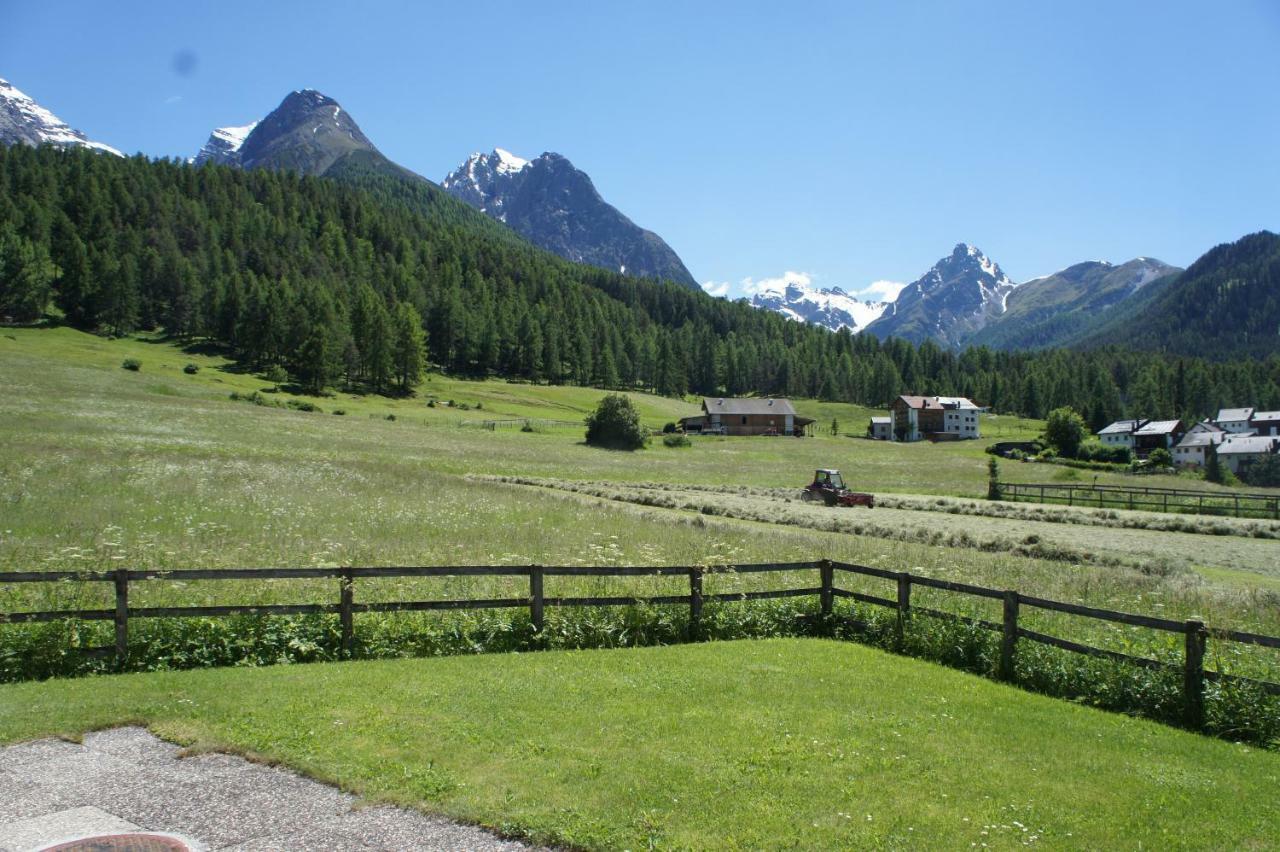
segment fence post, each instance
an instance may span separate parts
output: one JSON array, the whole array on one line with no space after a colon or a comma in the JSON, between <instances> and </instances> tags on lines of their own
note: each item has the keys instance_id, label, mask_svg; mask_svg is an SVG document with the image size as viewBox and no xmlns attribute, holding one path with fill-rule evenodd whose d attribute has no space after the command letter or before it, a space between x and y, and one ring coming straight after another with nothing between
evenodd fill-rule
<instances>
[{"instance_id":1,"label":"fence post","mask_svg":"<svg viewBox=\"0 0 1280 852\"><path fill-rule=\"evenodd\" d=\"M1003 604L1003 628L998 675L1001 680L1012 682L1015 678L1014 656L1018 634L1019 596L1015 590L1005 590Z\"/></svg>"},{"instance_id":2,"label":"fence post","mask_svg":"<svg viewBox=\"0 0 1280 852\"><path fill-rule=\"evenodd\" d=\"M115 627L115 653L117 662L122 668L127 659L128 645L128 593L129 574L128 569L121 568L114 572L115 595L116 599L114 623Z\"/></svg>"},{"instance_id":3,"label":"fence post","mask_svg":"<svg viewBox=\"0 0 1280 852\"><path fill-rule=\"evenodd\" d=\"M898 575L897 584L897 618L895 628L897 642L899 646L903 645L905 634L905 625L910 609L911 583L911 575L905 571Z\"/></svg>"},{"instance_id":4,"label":"fence post","mask_svg":"<svg viewBox=\"0 0 1280 852\"><path fill-rule=\"evenodd\" d=\"M833 608L833 573L834 575L833 564L830 559L824 559L819 563L820 577L820 603L821 613L824 618L831 616Z\"/></svg>"},{"instance_id":5,"label":"fence post","mask_svg":"<svg viewBox=\"0 0 1280 852\"><path fill-rule=\"evenodd\" d=\"M1192 730L1201 730L1204 724L1204 673L1203 664L1206 642L1206 632L1203 622L1191 618L1185 622L1185 667L1184 671L1185 725Z\"/></svg>"},{"instance_id":6,"label":"fence post","mask_svg":"<svg viewBox=\"0 0 1280 852\"><path fill-rule=\"evenodd\" d=\"M699 632L703 606L703 570L699 567L691 567L689 571L690 597L690 632L692 637L696 637Z\"/></svg>"},{"instance_id":7,"label":"fence post","mask_svg":"<svg viewBox=\"0 0 1280 852\"><path fill-rule=\"evenodd\" d=\"M544 603L543 584L544 574L541 566L530 566L530 611L531 621L535 633L541 634L544 627Z\"/></svg>"},{"instance_id":8,"label":"fence post","mask_svg":"<svg viewBox=\"0 0 1280 852\"><path fill-rule=\"evenodd\" d=\"M343 658L349 659L353 656L354 640L353 607L354 602L353 583L353 577L350 568L342 568L340 575L340 612L341 634L341 650Z\"/></svg>"}]
</instances>

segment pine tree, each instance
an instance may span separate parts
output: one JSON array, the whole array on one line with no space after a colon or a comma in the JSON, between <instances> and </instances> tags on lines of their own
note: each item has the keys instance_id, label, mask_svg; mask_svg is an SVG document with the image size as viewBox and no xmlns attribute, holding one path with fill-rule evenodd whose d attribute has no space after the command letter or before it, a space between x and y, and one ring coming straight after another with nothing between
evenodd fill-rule
<instances>
[{"instance_id":1,"label":"pine tree","mask_svg":"<svg viewBox=\"0 0 1280 852\"><path fill-rule=\"evenodd\" d=\"M412 305L406 302L402 302L396 305L394 317L394 334L393 359L396 378L401 393L408 393L421 378L425 364L426 336L419 313Z\"/></svg>"}]
</instances>

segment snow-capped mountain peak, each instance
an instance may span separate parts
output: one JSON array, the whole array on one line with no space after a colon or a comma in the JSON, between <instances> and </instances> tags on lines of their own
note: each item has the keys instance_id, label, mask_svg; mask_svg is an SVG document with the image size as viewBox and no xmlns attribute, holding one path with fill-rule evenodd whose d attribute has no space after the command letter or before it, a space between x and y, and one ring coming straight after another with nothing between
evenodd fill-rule
<instances>
[{"instance_id":1,"label":"snow-capped mountain peak","mask_svg":"<svg viewBox=\"0 0 1280 852\"><path fill-rule=\"evenodd\" d=\"M820 288L813 285L807 275L789 273L781 278L757 288L752 299L753 306L778 312L793 320L821 325L834 331L845 327L856 334L882 315L890 302L858 300L840 287Z\"/></svg>"},{"instance_id":2,"label":"snow-capped mountain peak","mask_svg":"<svg viewBox=\"0 0 1280 852\"><path fill-rule=\"evenodd\" d=\"M211 160L218 163L229 163L235 160L246 139L259 122L255 121L247 125L216 128L193 160L197 165Z\"/></svg>"},{"instance_id":3,"label":"snow-capped mountain peak","mask_svg":"<svg viewBox=\"0 0 1280 852\"><path fill-rule=\"evenodd\" d=\"M494 148L493 155L497 157L498 162L495 168L501 173L508 174L518 172L522 170L529 165L529 161L519 157L504 149L500 148Z\"/></svg>"},{"instance_id":4,"label":"snow-capped mountain peak","mask_svg":"<svg viewBox=\"0 0 1280 852\"><path fill-rule=\"evenodd\" d=\"M73 128L4 79L0 79L0 143L7 144L21 143L32 145L51 144L63 147L78 146L122 156L120 151L106 144L91 140L82 132Z\"/></svg>"}]
</instances>

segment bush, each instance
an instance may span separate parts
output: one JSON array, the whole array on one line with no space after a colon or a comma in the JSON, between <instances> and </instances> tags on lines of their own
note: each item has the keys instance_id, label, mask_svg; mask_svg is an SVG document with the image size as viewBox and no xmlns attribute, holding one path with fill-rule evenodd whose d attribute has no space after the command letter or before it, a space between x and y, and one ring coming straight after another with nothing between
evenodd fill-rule
<instances>
[{"instance_id":1,"label":"bush","mask_svg":"<svg viewBox=\"0 0 1280 852\"><path fill-rule=\"evenodd\" d=\"M1083 418L1070 407L1061 407L1050 412L1047 417L1044 438L1047 444L1055 450L1058 455L1070 458L1076 457L1081 445L1088 434L1088 428Z\"/></svg>"},{"instance_id":2,"label":"bush","mask_svg":"<svg viewBox=\"0 0 1280 852\"><path fill-rule=\"evenodd\" d=\"M431 399L427 401L427 407L431 408L435 408L436 406L436 401L433 399Z\"/></svg>"},{"instance_id":3,"label":"bush","mask_svg":"<svg viewBox=\"0 0 1280 852\"><path fill-rule=\"evenodd\" d=\"M136 372L140 370L142 365L140 360L133 358L127 358L122 363L122 367L123 369Z\"/></svg>"},{"instance_id":4,"label":"bush","mask_svg":"<svg viewBox=\"0 0 1280 852\"><path fill-rule=\"evenodd\" d=\"M277 387L287 382L289 377L287 372L281 365L274 365L265 372L264 377L268 382Z\"/></svg>"},{"instance_id":5,"label":"bush","mask_svg":"<svg viewBox=\"0 0 1280 852\"><path fill-rule=\"evenodd\" d=\"M393 414L387 414L385 418L388 421L394 421L397 419L395 414L391 413Z\"/></svg>"},{"instance_id":6,"label":"bush","mask_svg":"<svg viewBox=\"0 0 1280 852\"><path fill-rule=\"evenodd\" d=\"M1173 465L1173 458L1169 450L1162 448L1157 448L1152 450L1148 457L1148 463L1150 467L1157 468L1171 468Z\"/></svg>"},{"instance_id":7,"label":"bush","mask_svg":"<svg viewBox=\"0 0 1280 852\"><path fill-rule=\"evenodd\" d=\"M1272 454L1254 462L1242 472L1242 477L1247 484L1256 487L1280 487L1280 455Z\"/></svg>"},{"instance_id":8,"label":"bush","mask_svg":"<svg viewBox=\"0 0 1280 852\"><path fill-rule=\"evenodd\" d=\"M676 432L676 424L673 422L666 422L662 428L662 432L665 434L672 434Z\"/></svg>"},{"instance_id":9,"label":"bush","mask_svg":"<svg viewBox=\"0 0 1280 852\"><path fill-rule=\"evenodd\" d=\"M532 433L536 431L531 422L526 420L523 424L520 430L523 433Z\"/></svg>"},{"instance_id":10,"label":"bush","mask_svg":"<svg viewBox=\"0 0 1280 852\"><path fill-rule=\"evenodd\" d=\"M199 370L199 366L193 363L189 363L184 366L183 370L184 374L193 375L198 374Z\"/></svg>"},{"instance_id":11,"label":"bush","mask_svg":"<svg viewBox=\"0 0 1280 852\"><path fill-rule=\"evenodd\" d=\"M1075 457L1081 460L1126 465L1132 461L1132 453L1128 447L1106 445L1096 440L1088 440L1080 446Z\"/></svg>"},{"instance_id":12,"label":"bush","mask_svg":"<svg viewBox=\"0 0 1280 852\"><path fill-rule=\"evenodd\" d=\"M313 403L301 400L291 399L286 402L287 407L296 410L306 412L321 412L321 409Z\"/></svg>"},{"instance_id":13,"label":"bush","mask_svg":"<svg viewBox=\"0 0 1280 852\"><path fill-rule=\"evenodd\" d=\"M344 409L335 409L332 413L336 416L344 416L346 413Z\"/></svg>"},{"instance_id":14,"label":"bush","mask_svg":"<svg viewBox=\"0 0 1280 852\"><path fill-rule=\"evenodd\" d=\"M647 434L640 424L638 412L629 396L614 393L602 398L595 411L586 418L586 441L589 445L622 450L636 450L644 447L647 441Z\"/></svg>"},{"instance_id":15,"label":"bush","mask_svg":"<svg viewBox=\"0 0 1280 852\"><path fill-rule=\"evenodd\" d=\"M664 435L663 441L664 446L673 448L686 447L690 447L691 443L689 438L682 434L673 434Z\"/></svg>"},{"instance_id":16,"label":"bush","mask_svg":"<svg viewBox=\"0 0 1280 852\"><path fill-rule=\"evenodd\" d=\"M987 498L990 500L1003 500L1003 495L1002 486L999 480L999 466L997 458L993 457L988 460L988 489Z\"/></svg>"}]
</instances>

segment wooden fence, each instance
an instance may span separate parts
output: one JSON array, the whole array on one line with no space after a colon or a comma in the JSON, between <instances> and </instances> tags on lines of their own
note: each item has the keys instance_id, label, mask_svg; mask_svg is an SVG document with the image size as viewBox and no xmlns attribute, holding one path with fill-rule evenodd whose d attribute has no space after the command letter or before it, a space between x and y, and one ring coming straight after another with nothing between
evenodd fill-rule
<instances>
[{"instance_id":1,"label":"wooden fence","mask_svg":"<svg viewBox=\"0 0 1280 852\"><path fill-rule=\"evenodd\" d=\"M510 418L508 419L467 420L458 422L460 427L478 427L490 431L495 431L501 429L521 429L527 425L533 428L571 427L584 428L584 420L565 420L542 418Z\"/></svg>"},{"instance_id":2,"label":"wooden fence","mask_svg":"<svg viewBox=\"0 0 1280 852\"><path fill-rule=\"evenodd\" d=\"M1098 508L1115 508L1211 515L1228 515L1244 518L1280 520L1280 494L1213 492L1184 489L1076 484L1000 483L1003 499L1011 501L1026 501Z\"/></svg>"},{"instance_id":3,"label":"wooden fence","mask_svg":"<svg viewBox=\"0 0 1280 852\"><path fill-rule=\"evenodd\" d=\"M121 569L105 572L0 572L0 584L67 582L105 582L114 584L115 604L111 609L67 610L0 613L0 625L75 619L114 621L115 646L83 650L100 655L115 655L122 664L127 659L129 627L131 619L261 615L338 614L343 654L350 657L354 648L354 616L359 613L508 608L527 608L534 632L544 630L546 608L647 605L687 605L692 633L696 634L705 603L817 596L822 617L832 619L834 599L843 598L896 610L895 630L900 644L910 618L921 615L964 622L1002 634L997 676L1012 682L1018 639L1026 639L1076 653L1118 661L1150 669L1170 668L1170 663L1102 649L1027 629L1018 623L1022 606L1184 635L1184 654L1182 663L1186 725L1196 730L1204 726L1204 681L1235 681L1280 696L1280 684L1221 673L1204 667L1206 638L1280 649L1280 638L1232 630L1207 628L1200 620L1179 621L1055 601L1023 594L860 565L823 560L813 562L681 567L493 566L152 570ZM336 603L170 607L130 607L129 593L132 583L152 581L311 579L338 578L340 592ZM402 601L359 603L354 600L356 579L395 577L528 577L528 596L491 599ZM558 597L545 595L546 577L684 577L689 591L687 595ZM715 575L816 571L818 586L771 590L716 593L704 592L704 579ZM995 622L912 604L912 590L916 586L1002 602L1002 620ZM836 572L883 579L895 583L895 597L880 597L837 587Z\"/></svg>"}]
</instances>

